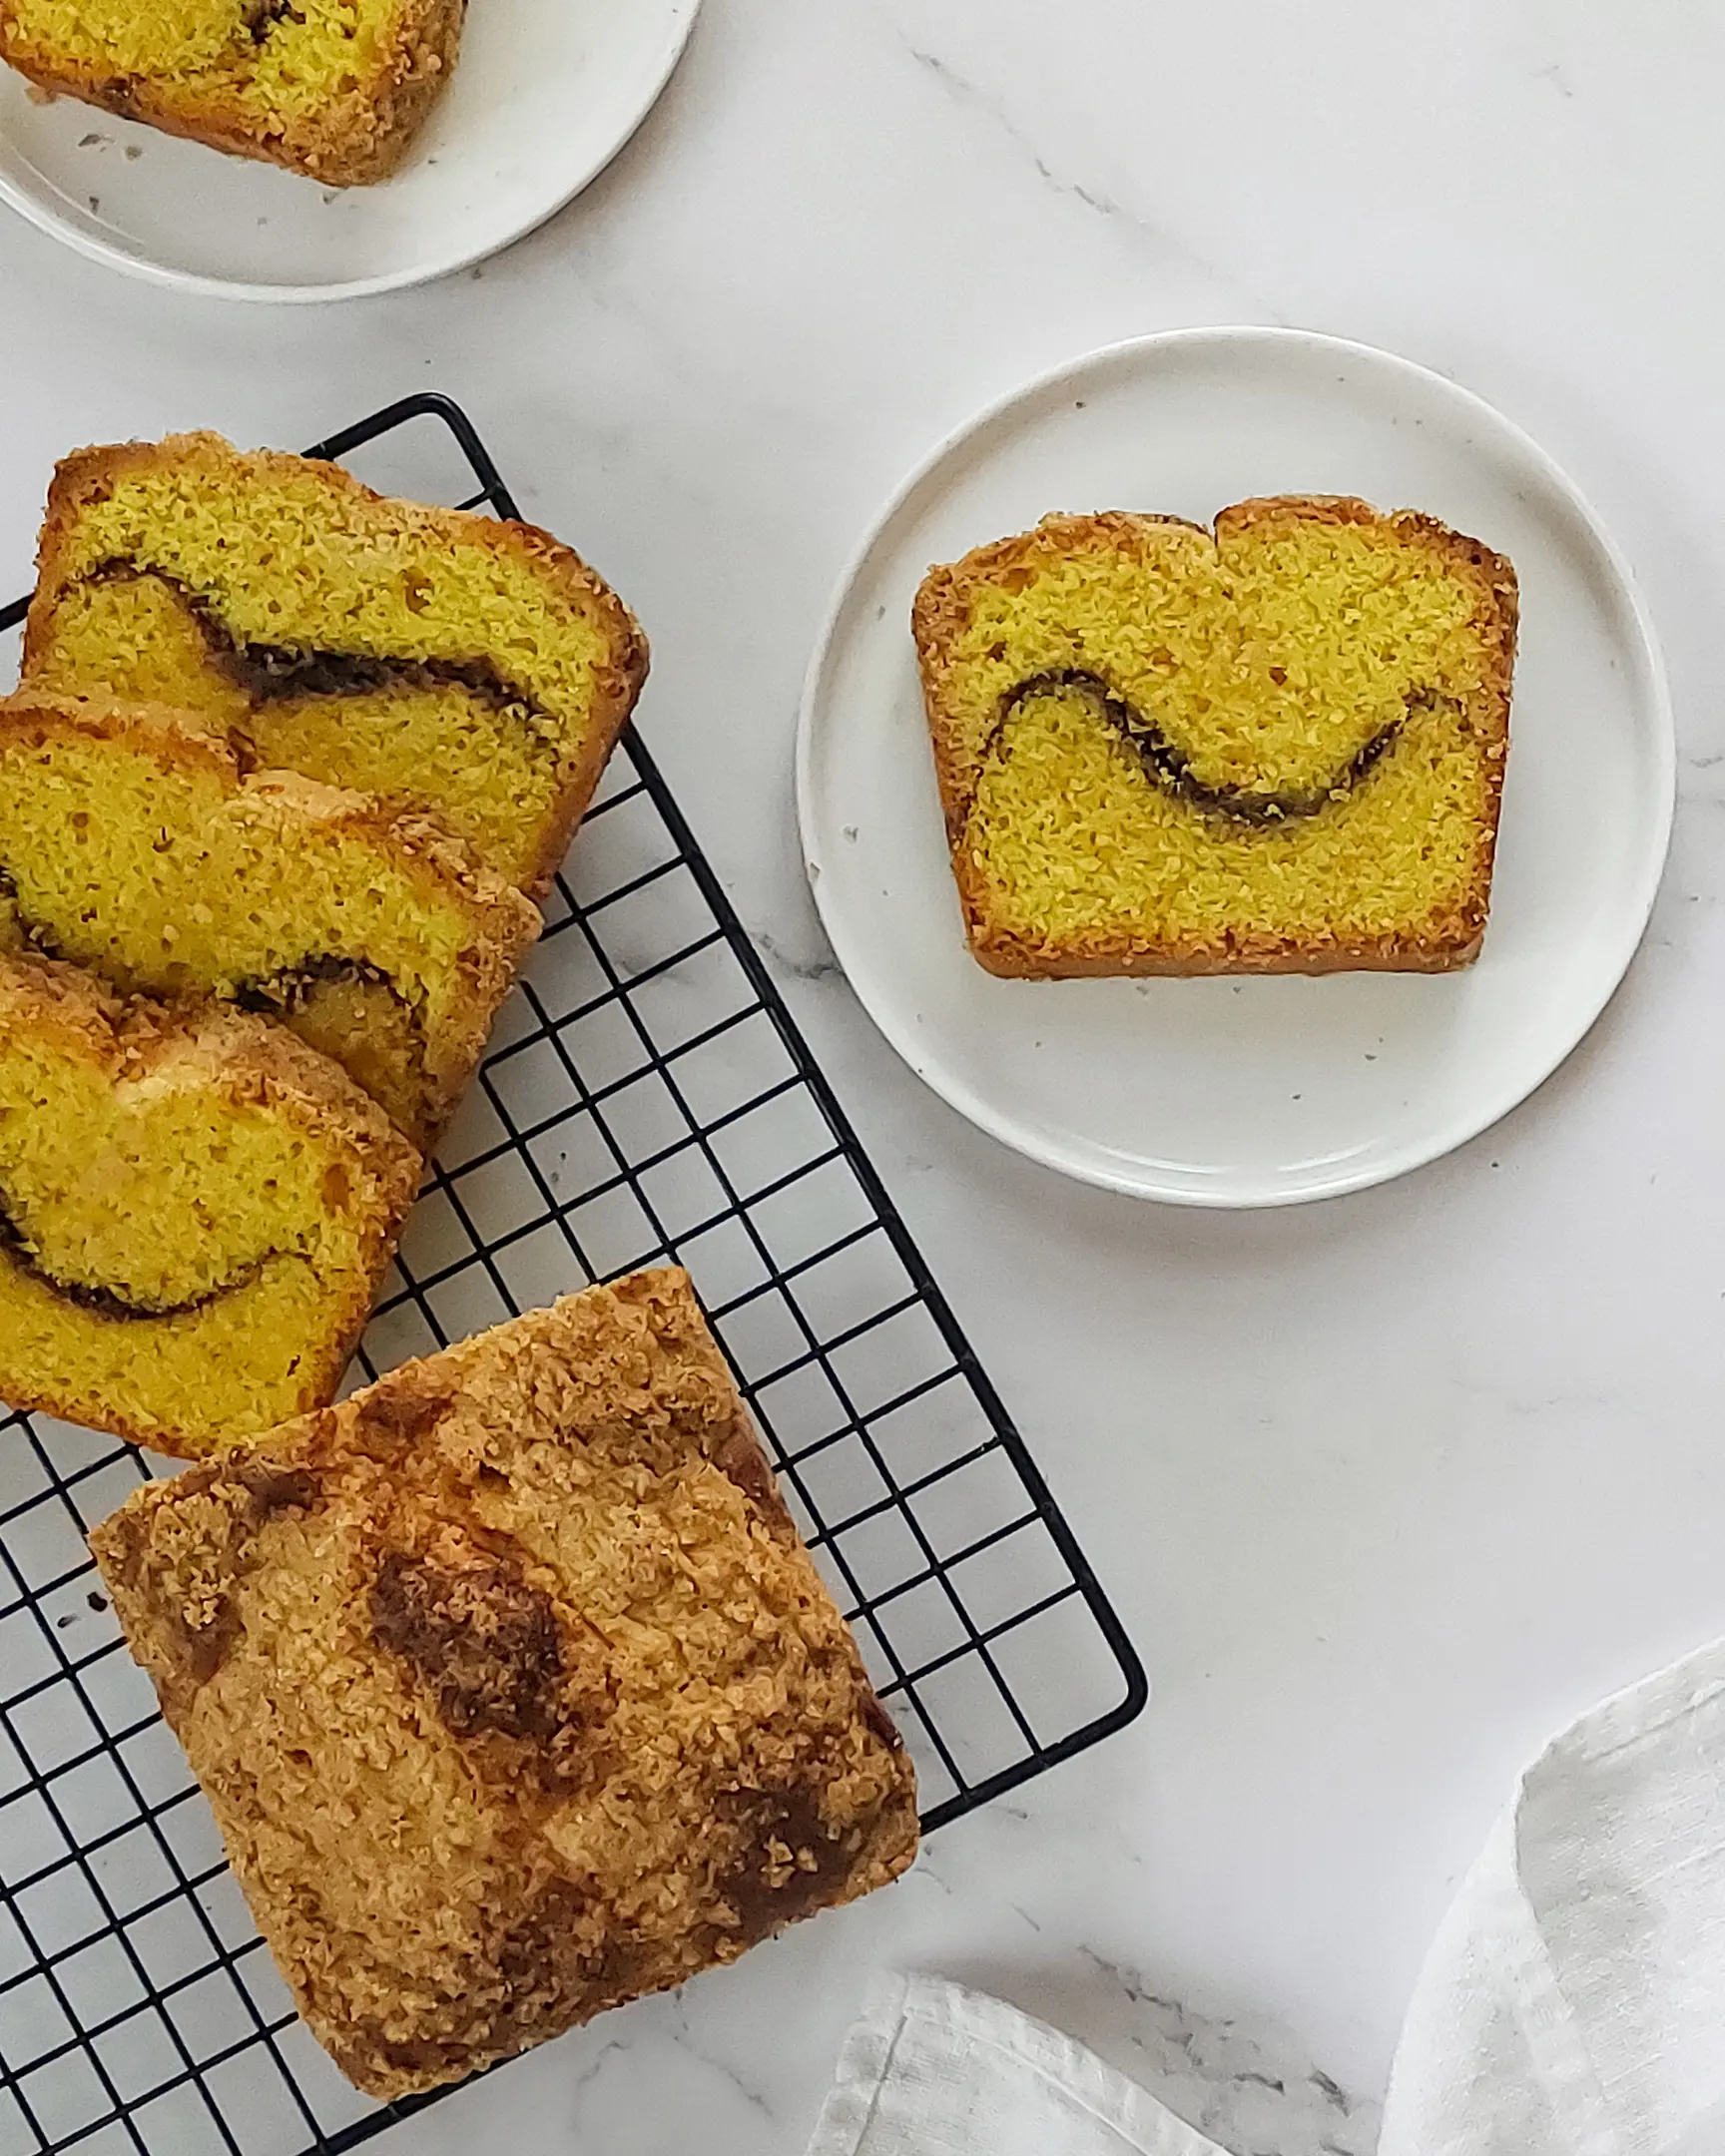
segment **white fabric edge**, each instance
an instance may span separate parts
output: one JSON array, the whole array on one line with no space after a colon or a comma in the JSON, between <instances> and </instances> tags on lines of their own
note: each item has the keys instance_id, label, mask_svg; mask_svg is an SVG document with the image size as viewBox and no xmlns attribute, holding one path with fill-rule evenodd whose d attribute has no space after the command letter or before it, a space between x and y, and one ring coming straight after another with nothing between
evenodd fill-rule
<instances>
[{"instance_id":1,"label":"white fabric edge","mask_svg":"<svg viewBox=\"0 0 1725 2156\"><path fill-rule=\"evenodd\" d=\"M1725 1688L1725 1638L1720 1638L1612 1694L1581 1716L1546 1747L1517 1785L1517 1808L1529 1785L1548 1767L1569 1756L1588 1762L1602 1760L1660 1735L1673 1723L1717 1704Z\"/></svg>"},{"instance_id":2,"label":"white fabric edge","mask_svg":"<svg viewBox=\"0 0 1725 2156\"><path fill-rule=\"evenodd\" d=\"M1551 1739L1514 1785L1513 1796L1457 1890L1421 1971L1392 2076L1380 2156L1515 2156L1524 2143L1507 2106L1495 2120L1477 2109L1480 2092L1504 2072L1538 2098L1539 2140L1554 2132L1566 2156L1623 2156L1624 2143L1603 2089L1586 2028L1579 2023L1524 1884L1524 1837L1539 1834L1537 1807L1589 1768L1666 1740L1675 1726L1725 1712L1725 1640L1717 1640L1607 1697ZM844 2046L838 2073L807 2156L866 2156L901 2042L915 2046L918 2020L938 2034L937 2053L970 2052L977 2061L964 2087L1038 2075L1117 2138L1149 2156L1225 2156L1215 2144L1073 2040L1003 2002L926 1975L877 1977Z\"/></svg>"},{"instance_id":3,"label":"white fabric edge","mask_svg":"<svg viewBox=\"0 0 1725 2156\"><path fill-rule=\"evenodd\" d=\"M1543 1779L1599 1763L1660 1739L1676 1724L1719 1706L1725 1691L1725 1639L1718 1639L1609 1695L1550 1740L1514 1784L1512 1798L1453 1898L1422 1967L1392 2069L1380 2156L1441 2156L1451 2142L1432 2143L1433 2122L1425 2114L1444 2065L1443 2001L1455 1997L1469 1948L1492 1947L1501 2002L1513 2017L1531 2069L1564 2134L1570 2156L1619 2156L1621 2144L1584 2030L1578 2025L1522 1883L1522 1840L1526 1809Z\"/></svg>"},{"instance_id":4,"label":"white fabric edge","mask_svg":"<svg viewBox=\"0 0 1725 2156\"><path fill-rule=\"evenodd\" d=\"M1404 2023L1385 2101L1378 2156L1452 2156L1504 2146L1475 2107L1477 2074L1525 2071L1562 2129L1567 2156L1618 2156L1618 2144L1582 2033L1578 2030L1516 1871L1517 1804L1500 1816L1446 1911L1424 1962ZM1469 2051L1455 2012L1463 1998L1477 2011L1493 2004L1512 2028L1524 2055L1520 2062Z\"/></svg>"},{"instance_id":5,"label":"white fabric edge","mask_svg":"<svg viewBox=\"0 0 1725 2156\"><path fill-rule=\"evenodd\" d=\"M1055 2084L1113 2132L1136 2145L1147 2156L1227 2156L1225 2151L1079 2043L1000 2000L930 1976L891 1974L876 1977L842 2051L837 2078L820 2117L806 2156L855 2156L862 2147L898 2044L915 2020L924 2019L965 2036Z\"/></svg>"}]
</instances>

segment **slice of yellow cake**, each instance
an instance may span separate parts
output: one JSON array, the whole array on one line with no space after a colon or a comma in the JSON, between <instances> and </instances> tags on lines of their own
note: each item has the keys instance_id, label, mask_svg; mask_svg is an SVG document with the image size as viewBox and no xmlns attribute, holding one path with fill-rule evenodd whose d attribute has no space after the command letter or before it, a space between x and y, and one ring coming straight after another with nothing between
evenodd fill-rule
<instances>
[{"instance_id":1,"label":"slice of yellow cake","mask_svg":"<svg viewBox=\"0 0 1725 2156\"><path fill-rule=\"evenodd\" d=\"M335 188L377 182L397 168L456 62L465 0L0 0L0 56L41 87L231 153L277 164Z\"/></svg>"},{"instance_id":2,"label":"slice of yellow cake","mask_svg":"<svg viewBox=\"0 0 1725 2156\"><path fill-rule=\"evenodd\" d=\"M1124 513L1058 517L929 572L915 600L913 626L951 856L972 951L990 972L1021 977L1351 969L1450 970L1476 957L1486 924L1508 723L1518 599L1511 565L1479 543L1411 511L1382 515L1358 500L1285 496L1225 509L1212 532L1176 519Z\"/></svg>"},{"instance_id":3,"label":"slice of yellow cake","mask_svg":"<svg viewBox=\"0 0 1725 2156\"><path fill-rule=\"evenodd\" d=\"M335 466L273 453L242 454L210 433L83 451L60 465L50 495L23 658L25 686L167 703L200 713L256 765L405 801L439 816L495 870L537 898L547 889L647 674L647 649L636 622L614 593L566 547L530 526L380 498Z\"/></svg>"},{"instance_id":4,"label":"slice of yellow cake","mask_svg":"<svg viewBox=\"0 0 1725 2156\"><path fill-rule=\"evenodd\" d=\"M683 1274L658 1271L589 1291L395 1372L335 1407L273 1432L243 1454L139 1491L90 1538L127 1635L211 1802L240 1885L308 2025L357 2085L384 2100L460 2078L617 2005L732 1960L783 1926L886 1885L912 1862L918 1837L913 1770L776 1487L770 1464Z\"/></svg>"},{"instance_id":5,"label":"slice of yellow cake","mask_svg":"<svg viewBox=\"0 0 1725 2156\"><path fill-rule=\"evenodd\" d=\"M278 1018L342 1065L422 1151L428 1151L470 1077L519 960L541 927L537 909L438 826L367 798L281 773L247 774L228 744L165 710L23 694L0 703L0 907L35 949L94 967L123 991L165 996L212 994Z\"/></svg>"},{"instance_id":6,"label":"slice of yellow cake","mask_svg":"<svg viewBox=\"0 0 1725 2156\"><path fill-rule=\"evenodd\" d=\"M102 1428L168 1452L197 1456L324 1403L334 1394L418 1184L422 1163L379 1110L330 1063L279 1028L218 1004L183 1013L113 997L81 969L0 952L0 1401Z\"/></svg>"}]
</instances>

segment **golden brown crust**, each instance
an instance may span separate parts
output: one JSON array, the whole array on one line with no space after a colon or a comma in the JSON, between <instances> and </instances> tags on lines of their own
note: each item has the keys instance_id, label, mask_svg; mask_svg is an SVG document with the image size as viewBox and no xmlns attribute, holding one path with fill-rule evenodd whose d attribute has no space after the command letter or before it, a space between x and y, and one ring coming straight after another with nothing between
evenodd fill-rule
<instances>
[{"instance_id":1,"label":"golden brown crust","mask_svg":"<svg viewBox=\"0 0 1725 2156\"><path fill-rule=\"evenodd\" d=\"M0 1021L7 1031L40 1031L53 1037L67 1052L118 1070L128 1061L121 1049L122 1027L128 1015L128 1003L82 969L30 955L0 955ZM148 1053L147 1035L139 1044L140 1063Z\"/></svg>"},{"instance_id":2,"label":"golden brown crust","mask_svg":"<svg viewBox=\"0 0 1725 2156\"><path fill-rule=\"evenodd\" d=\"M1183 518L1127 511L1047 515L1033 530L978 547L956 563L930 567L913 601L912 627L951 860L972 953L986 970L1002 978L1183 977L1240 973L1318 974L1365 969L1438 973L1471 965L1482 946L1495 852L1518 621L1518 588L1512 565L1480 542L1416 511L1383 513L1356 497L1284 496L1248 499L1219 512L1212 532ZM1131 553L1154 545L1169 529L1188 532L1207 555L1225 535L1261 531L1290 521L1384 527L1437 553L1474 593L1476 629L1489 660L1473 719L1486 770L1487 809L1480 872L1459 906L1393 936L1333 940L1321 946L1269 934L1231 939L1227 947L1169 937L1154 950L1124 935L1101 932L1054 947L1027 944L994 918L991 893L963 841L980 767L958 710L945 695L946 674L974 586L1030 572L1036 563L1087 544L1107 544Z\"/></svg>"},{"instance_id":3,"label":"golden brown crust","mask_svg":"<svg viewBox=\"0 0 1725 2156\"><path fill-rule=\"evenodd\" d=\"M1440 939L1448 930L1442 928L1428 948L1403 936L1335 942L1320 949L1268 938L1260 949L1236 942L1224 952L1207 945L1149 953L1124 942L1097 937L1084 946L1064 945L1056 954L1043 947L1027 945L991 923L982 900L975 917L972 951L984 969L999 978L1038 980L1090 978L1192 978L1239 974L1295 974L1313 976L1362 970L1443 973L1472 964L1483 942L1482 925L1467 943ZM973 885L966 879L966 906L970 908Z\"/></svg>"},{"instance_id":4,"label":"golden brown crust","mask_svg":"<svg viewBox=\"0 0 1725 2156\"><path fill-rule=\"evenodd\" d=\"M525 895L478 861L462 840L432 819L394 804L284 773L249 773L226 740L187 715L153 705L128 705L24 690L0 701L0 755L74 737L122 744L164 770L212 780L234 801L261 805L301 840L322 831L360 840L441 906L457 906L468 922L460 959L461 991L442 1013L434 1046L428 1041L422 1116L406 1134L426 1153L456 1107L485 1048L490 1028L525 953L542 929L541 915Z\"/></svg>"},{"instance_id":5,"label":"golden brown crust","mask_svg":"<svg viewBox=\"0 0 1725 2156\"><path fill-rule=\"evenodd\" d=\"M34 956L0 955L0 1039L45 1036L66 1056L86 1062L117 1088L192 1073L234 1105L262 1109L302 1130L323 1152L362 1165L371 1193L370 1256L354 1277L321 1343L306 1348L302 1358L300 1395L309 1407L332 1396L348 1366L425 1165L377 1106L334 1065L284 1030L231 1007L210 1003L180 1006L117 996L80 967ZM14 1410L47 1413L180 1456L197 1458L211 1446L194 1400L186 1401L181 1425L137 1422L109 1396L83 1393L66 1383L27 1382L6 1366L5 1344L0 1340L0 1397Z\"/></svg>"},{"instance_id":6,"label":"golden brown crust","mask_svg":"<svg viewBox=\"0 0 1725 2156\"><path fill-rule=\"evenodd\" d=\"M565 605L601 623L607 654L595 674L590 723L577 754L565 762L556 808L542 834L534 867L520 882L527 896L540 901L548 891L617 741L628 722L647 679L651 654L640 625L621 599L571 548L536 526L383 497L335 464L269 450L239 452L220 435L205 431L82 449L63 458L56 469L38 542L37 585L25 627L23 661L25 684L48 642L52 617L65 591L77 522L87 505L106 496L128 473L168 463L215 461L226 471L240 465L259 473L309 479L326 490L333 508L366 513L401 528L431 551L471 547L529 562Z\"/></svg>"},{"instance_id":7,"label":"golden brown crust","mask_svg":"<svg viewBox=\"0 0 1725 2156\"><path fill-rule=\"evenodd\" d=\"M327 186L343 188L378 183L398 168L456 64L466 0L403 0L374 75L289 131L270 132L236 99L213 89L203 96L165 89L145 77L120 77L28 47L16 31L12 9L0 1L0 56L41 88L230 154L278 165Z\"/></svg>"},{"instance_id":8,"label":"golden brown crust","mask_svg":"<svg viewBox=\"0 0 1725 2156\"><path fill-rule=\"evenodd\" d=\"M662 1271L591 1291L399 1371L335 1408L288 1425L230 1464L143 1489L90 1538L129 1638L215 1807L235 1870L308 2024L358 2086L384 2099L453 2080L625 2001L734 1958L787 1922L885 1885L915 1854L914 1778L849 1636L784 1510L731 1377L682 1274Z\"/></svg>"}]
</instances>

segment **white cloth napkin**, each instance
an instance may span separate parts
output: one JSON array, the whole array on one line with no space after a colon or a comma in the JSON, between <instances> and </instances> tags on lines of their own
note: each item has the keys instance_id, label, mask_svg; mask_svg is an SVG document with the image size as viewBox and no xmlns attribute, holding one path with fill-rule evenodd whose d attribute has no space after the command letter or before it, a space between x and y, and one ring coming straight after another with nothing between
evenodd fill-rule
<instances>
[{"instance_id":1,"label":"white cloth napkin","mask_svg":"<svg viewBox=\"0 0 1725 2156\"><path fill-rule=\"evenodd\" d=\"M1223 2156L1216 2146L1086 2049L997 1999L923 1976L878 1978L844 2048L837 2077L807 2156Z\"/></svg>"},{"instance_id":2,"label":"white cloth napkin","mask_svg":"<svg viewBox=\"0 0 1725 2156\"><path fill-rule=\"evenodd\" d=\"M1394 2070L1379 2156L1718 2156L1725 2148L1725 1642L1718 1642L1597 1707L1557 1740L1527 1773L1442 1924L1417 1989Z\"/></svg>"},{"instance_id":3,"label":"white cloth napkin","mask_svg":"<svg viewBox=\"0 0 1725 2156\"><path fill-rule=\"evenodd\" d=\"M1556 1741L1527 1773L1442 1924L1418 1986L1395 2065L1379 2156L1721 2156L1725 2149L1725 1641L1603 1703ZM1077 2044L995 2000L923 1977L881 1979L850 2038L808 2156L1224 2156L1214 2144Z\"/></svg>"}]
</instances>

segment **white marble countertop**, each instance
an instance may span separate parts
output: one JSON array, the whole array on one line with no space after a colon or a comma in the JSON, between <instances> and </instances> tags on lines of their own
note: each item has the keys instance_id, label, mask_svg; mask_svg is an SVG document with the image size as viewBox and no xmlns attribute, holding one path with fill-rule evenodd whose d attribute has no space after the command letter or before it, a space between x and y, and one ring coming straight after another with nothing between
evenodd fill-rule
<instances>
[{"instance_id":1,"label":"white marble countertop","mask_svg":"<svg viewBox=\"0 0 1725 2156\"><path fill-rule=\"evenodd\" d=\"M22 583L49 463L72 443L210 423L244 440L303 441L411 387L439 386L468 404L531 514L588 552L638 608L656 647L643 727L1141 1647L1157 1698L1132 1731L936 1839L908 1884L665 1999L617 2014L405 2125L383 2146L441 2156L482 2144L527 2156L796 2156L870 1969L919 1965L992 1987L1097 2044L1247 2156L1366 2151L1403 2006L1443 1903L1528 1754L1594 1697L1725 1627L1725 1454L1716 1429L1725 1287L1725 716L1721 712L1725 440L1725 17L1696 0L1628 11L1597 0L1240 1L1213 7L1038 0L710 0L684 68L639 139L586 198L510 256L440 287L335 309L266 310L178 299L87 265L8 217L0 227L7 421L0 447L0 553ZM1467 382L1535 433L1591 494L1635 561L1665 638L1680 715L1683 795L1671 871L1645 950L1596 1034L1532 1103L1454 1159L1377 1193L1275 1216L1180 1215L1064 1185L973 1134L897 1065L825 960L796 851L789 769L798 688L818 619L863 522L932 439L1023 375L1092 343L1211 319L1299 322L1391 346Z\"/></svg>"}]
</instances>

